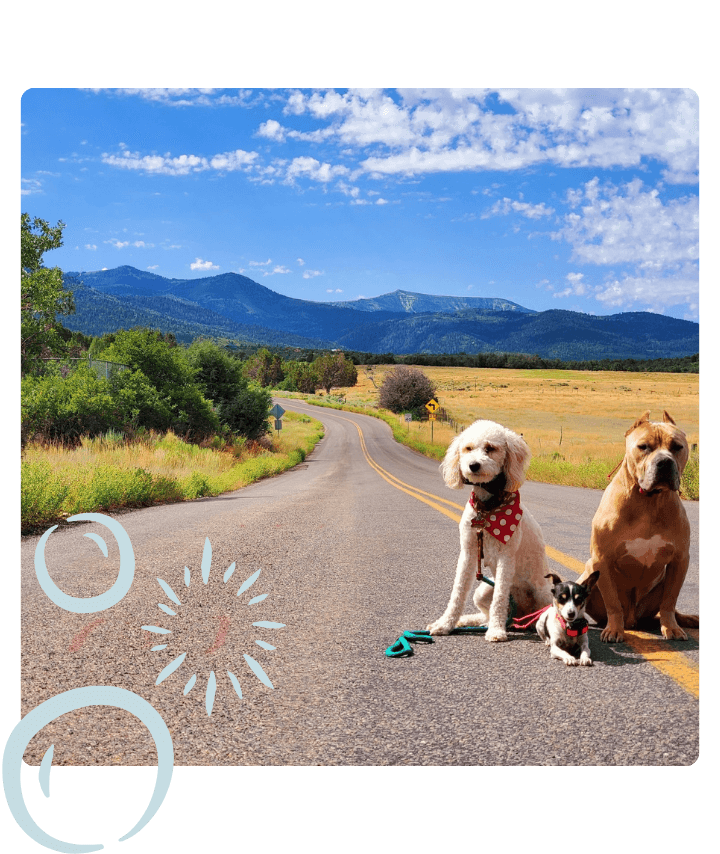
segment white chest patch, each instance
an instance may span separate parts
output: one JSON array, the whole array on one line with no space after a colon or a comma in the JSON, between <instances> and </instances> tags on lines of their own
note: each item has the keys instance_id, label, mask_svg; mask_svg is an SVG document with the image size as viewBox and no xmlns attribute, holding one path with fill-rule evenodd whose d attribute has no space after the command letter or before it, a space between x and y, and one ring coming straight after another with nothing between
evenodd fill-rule
<instances>
[{"instance_id":1,"label":"white chest patch","mask_svg":"<svg viewBox=\"0 0 720 854\"><path fill-rule=\"evenodd\" d=\"M661 535L657 534L650 539L640 538L633 539L625 542L626 553L645 566L651 566L655 563L658 553L663 547L671 545L668 541L664 540Z\"/></svg>"}]
</instances>

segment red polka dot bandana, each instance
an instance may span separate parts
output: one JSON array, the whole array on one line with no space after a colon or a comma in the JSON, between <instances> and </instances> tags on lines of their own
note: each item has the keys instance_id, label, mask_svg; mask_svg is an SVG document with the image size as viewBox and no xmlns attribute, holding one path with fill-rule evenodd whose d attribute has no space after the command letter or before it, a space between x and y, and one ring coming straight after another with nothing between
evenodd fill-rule
<instances>
[{"instance_id":1,"label":"red polka dot bandana","mask_svg":"<svg viewBox=\"0 0 720 854\"><path fill-rule=\"evenodd\" d=\"M507 543L517 529L524 512L520 506L520 491L508 494L506 501L498 507L491 510L483 510L480 502L476 502L474 492L471 493L469 503L476 511L476 515L471 523L473 527L477 527L490 534L501 543Z\"/></svg>"}]
</instances>

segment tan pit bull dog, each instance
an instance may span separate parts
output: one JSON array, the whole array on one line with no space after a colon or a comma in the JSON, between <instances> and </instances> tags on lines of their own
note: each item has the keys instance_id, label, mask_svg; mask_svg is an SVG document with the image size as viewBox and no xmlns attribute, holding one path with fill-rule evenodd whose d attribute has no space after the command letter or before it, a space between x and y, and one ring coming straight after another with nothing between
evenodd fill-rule
<instances>
[{"instance_id":1,"label":"tan pit bull dog","mask_svg":"<svg viewBox=\"0 0 720 854\"><path fill-rule=\"evenodd\" d=\"M676 610L676 603L688 569L690 528L686 513L678 494L680 479L689 455L686 437L666 411L661 422L649 422L649 410L626 432L626 454L617 473L605 491L592 523L591 554L579 584L596 570L600 571L599 579L588 600L586 612L603 627L601 635L602 642L623 642L625 628L657 628L658 621L664 638L686 640L687 636L681 627L699 627L699 617L680 614Z\"/></svg>"}]
</instances>

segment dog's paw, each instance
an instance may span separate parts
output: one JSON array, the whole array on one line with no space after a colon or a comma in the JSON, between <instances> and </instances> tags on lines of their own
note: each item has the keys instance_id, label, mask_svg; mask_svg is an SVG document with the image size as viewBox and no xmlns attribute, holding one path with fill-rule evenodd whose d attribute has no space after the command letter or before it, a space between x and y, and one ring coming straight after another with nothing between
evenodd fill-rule
<instances>
[{"instance_id":1,"label":"dog's paw","mask_svg":"<svg viewBox=\"0 0 720 854\"><path fill-rule=\"evenodd\" d=\"M589 656L585 655L581 655L578 662L580 666L593 666L593 661Z\"/></svg>"},{"instance_id":2,"label":"dog's paw","mask_svg":"<svg viewBox=\"0 0 720 854\"><path fill-rule=\"evenodd\" d=\"M571 656L570 656L564 660L567 666L577 666L581 663L580 662L579 660Z\"/></svg>"},{"instance_id":3,"label":"dog's paw","mask_svg":"<svg viewBox=\"0 0 720 854\"><path fill-rule=\"evenodd\" d=\"M440 618L426 627L431 635L447 635L454 628L454 624L446 619Z\"/></svg>"},{"instance_id":4,"label":"dog's paw","mask_svg":"<svg viewBox=\"0 0 720 854\"><path fill-rule=\"evenodd\" d=\"M612 627L608 625L601 631L601 641L611 643L620 642L624 642L624 629L622 628Z\"/></svg>"},{"instance_id":5,"label":"dog's paw","mask_svg":"<svg viewBox=\"0 0 720 854\"><path fill-rule=\"evenodd\" d=\"M684 630L676 624L674 625L661 625L661 632L664 638L670 640L687 640L687 635Z\"/></svg>"},{"instance_id":6,"label":"dog's paw","mask_svg":"<svg viewBox=\"0 0 720 854\"><path fill-rule=\"evenodd\" d=\"M508 636L507 632L501 629L488 629L485 637L488 642L504 642L508 640Z\"/></svg>"}]
</instances>

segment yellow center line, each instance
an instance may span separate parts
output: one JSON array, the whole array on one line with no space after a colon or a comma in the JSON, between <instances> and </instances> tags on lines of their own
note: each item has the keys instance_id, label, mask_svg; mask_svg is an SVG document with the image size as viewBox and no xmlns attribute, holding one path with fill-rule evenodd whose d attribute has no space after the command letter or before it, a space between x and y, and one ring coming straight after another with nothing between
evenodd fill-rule
<instances>
[{"instance_id":1,"label":"yellow center line","mask_svg":"<svg viewBox=\"0 0 720 854\"><path fill-rule=\"evenodd\" d=\"M693 696L699 699L699 666L685 655L670 648L667 641L651 634L634 630L625 632L625 642L635 651L639 653L653 666ZM370 455L366 446L363 432L359 425L350 419L336 414L336 417L354 425L358 431L362 450L368 464L389 484L435 509L459 524L461 516L436 503L441 502L462 511L463 506L405 483L380 466ZM545 549L548 557L570 570L580 575L585 571L585 563L550 546L546 545ZM689 630L688 635L697 641L699 636L697 631Z\"/></svg>"},{"instance_id":2,"label":"yellow center line","mask_svg":"<svg viewBox=\"0 0 720 854\"><path fill-rule=\"evenodd\" d=\"M625 632L624 640L635 651L639 653L663 674L669 677L695 698L699 698L699 665L680 652L676 651L669 647L669 642L664 639L652 634L635 630ZM699 635L697 630L688 630L688 636L698 641Z\"/></svg>"}]
</instances>

